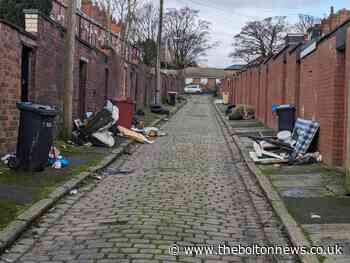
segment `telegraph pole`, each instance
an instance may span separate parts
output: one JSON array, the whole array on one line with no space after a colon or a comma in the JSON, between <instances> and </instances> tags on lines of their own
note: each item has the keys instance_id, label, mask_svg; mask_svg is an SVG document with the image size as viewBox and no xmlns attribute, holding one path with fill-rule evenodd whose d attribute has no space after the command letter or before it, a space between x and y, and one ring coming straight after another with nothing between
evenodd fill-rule
<instances>
[{"instance_id":1,"label":"telegraph pole","mask_svg":"<svg viewBox=\"0 0 350 263\"><path fill-rule=\"evenodd\" d=\"M73 105L74 83L74 78L73 74L74 66L75 40L76 16L77 0L71 0L66 2L68 2L68 6L66 16L66 31L64 47L65 52L64 65L64 83L63 106L63 135L65 139L70 139L72 135L73 123L72 117L73 111Z\"/></svg>"},{"instance_id":2,"label":"telegraph pole","mask_svg":"<svg viewBox=\"0 0 350 263\"><path fill-rule=\"evenodd\" d=\"M158 35L157 42L157 55L156 74L156 89L155 100L155 104L159 104L160 102L160 98L161 84L162 86L161 79L161 46L162 38L163 18L163 12L164 0L160 0L160 4L159 21Z\"/></svg>"}]
</instances>

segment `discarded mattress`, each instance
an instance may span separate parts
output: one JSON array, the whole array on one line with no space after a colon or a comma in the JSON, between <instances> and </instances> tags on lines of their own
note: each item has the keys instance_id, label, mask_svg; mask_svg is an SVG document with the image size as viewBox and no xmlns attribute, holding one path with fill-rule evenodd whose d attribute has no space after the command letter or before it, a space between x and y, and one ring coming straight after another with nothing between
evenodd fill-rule
<instances>
[{"instance_id":1,"label":"discarded mattress","mask_svg":"<svg viewBox=\"0 0 350 263\"><path fill-rule=\"evenodd\" d=\"M320 127L320 123L309 120L298 118L295 124L292 137L296 142L294 149L297 154L306 154L316 135Z\"/></svg>"}]
</instances>

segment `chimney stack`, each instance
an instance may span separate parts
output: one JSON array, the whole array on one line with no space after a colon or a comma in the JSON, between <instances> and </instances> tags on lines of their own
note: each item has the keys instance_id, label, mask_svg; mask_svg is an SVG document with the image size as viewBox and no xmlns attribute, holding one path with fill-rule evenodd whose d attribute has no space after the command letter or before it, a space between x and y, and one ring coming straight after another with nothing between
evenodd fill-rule
<instances>
[{"instance_id":1,"label":"chimney stack","mask_svg":"<svg viewBox=\"0 0 350 263\"><path fill-rule=\"evenodd\" d=\"M304 42L305 38L304 34L294 33L295 34L290 33L288 34L287 34L284 40L285 40L285 45L295 45L301 43L299 42Z\"/></svg>"}]
</instances>

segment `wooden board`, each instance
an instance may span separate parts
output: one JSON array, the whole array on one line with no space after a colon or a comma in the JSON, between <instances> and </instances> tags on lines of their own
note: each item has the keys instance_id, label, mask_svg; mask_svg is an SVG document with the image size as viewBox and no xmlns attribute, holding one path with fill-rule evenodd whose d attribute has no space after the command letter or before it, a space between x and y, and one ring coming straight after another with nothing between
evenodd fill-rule
<instances>
[{"instance_id":1,"label":"wooden board","mask_svg":"<svg viewBox=\"0 0 350 263\"><path fill-rule=\"evenodd\" d=\"M263 157L263 151L259 144L255 142L253 144L254 151L255 149L256 156L260 158Z\"/></svg>"},{"instance_id":2,"label":"wooden board","mask_svg":"<svg viewBox=\"0 0 350 263\"><path fill-rule=\"evenodd\" d=\"M285 160L284 158L279 155L278 155L274 153L262 150L262 154L273 158L281 160Z\"/></svg>"},{"instance_id":3,"label":"wooden board","mask_svg":"<svg viewBox=\"0 0 350 263\"><path fill-rule=\"evenodd\" d=\"M153 143L153 141L148 140L146 137L141 134L134 131L128 129L121 126L118 126L118 130L124 135L126 136L130 139L134 140L141 143Z\"/></svg>"}]
</instances>

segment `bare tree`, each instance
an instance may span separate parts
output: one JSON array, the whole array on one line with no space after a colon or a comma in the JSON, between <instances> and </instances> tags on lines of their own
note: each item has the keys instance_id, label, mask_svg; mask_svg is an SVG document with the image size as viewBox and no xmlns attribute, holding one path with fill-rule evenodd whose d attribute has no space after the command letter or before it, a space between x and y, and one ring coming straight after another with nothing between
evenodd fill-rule
<instances>
[{"instance_id":1,"label":"bare tree","mask_svg":"<svg viewBox=\"0 0 350 263\"><path fill-rule=\"evenodd\" d=\"M159 10L154 6L152 2L148 2L143 5L138 7L136 14L136 20L133 27L131 29L131 35L130 35L133 45L137 47L141 52L141 59L142 63L151 66L155 66L156 62L157 49L156 45L158 32Z\"/></svg>"},{"instance_id":2,"label":"bare tree","mask_svg":"<svg viewBox=\"0 0 350 263\"><path fill-rule=\"evenodd\" d=\"M133 35L135 43L136 42L138 41L142 42L150 39L155 41L157 40L158 28L159 15L159 11L154 5L152 2L147 2L143 5L141 5L137 8L136 13L136 19L134 24L133 33L136 33Z\"/></svg>"},{"instance_id":3,"label":"bare tree","mask_svg":"<svg viewBox=\"0 0 350 263\"><path fill-rule=\"evenodd\" d=\"M298 21L294 26L295 30L299 33L307 33L308 29L312 28L313 27L317 24L319 23L320 19L310 15L303 14L299 14L298 17Z\"/></svg>"},{"instance_id":4,"label":"bare tree","mask_svg":"<svg viewBox=\"0 0 350 263\"><path fill-rule=\"evenodd\" d=\"M259 57L267 57L274 54L280 50L284 43L284 38L288 29L288 25L286 21L286 17L276 16L278 17L271 17L258 21L251 21L245 24L242 29L240 33L234 36L234 40L233 45L234 51L229 55L235 59L242 59L248 63L255 59Z\"/></svg>"},{"instance_id":5,"label":"bare tree","mask_svg":"<svg viewBox=\"0 0 350 263\"><path fill-rule=\"evenodd\" d=\"M172 58L172 63L175 68L183 68L192 65L196 65L198 60L206 55L207 50L213 47L214 44L210 44L210 28L211 24L207 21L198 18L199 11L187 7L179 9L168 9L166 15L165 14L164 31L165 39L167 39L168 48Z\"/></svg>"}]
</instances>

